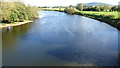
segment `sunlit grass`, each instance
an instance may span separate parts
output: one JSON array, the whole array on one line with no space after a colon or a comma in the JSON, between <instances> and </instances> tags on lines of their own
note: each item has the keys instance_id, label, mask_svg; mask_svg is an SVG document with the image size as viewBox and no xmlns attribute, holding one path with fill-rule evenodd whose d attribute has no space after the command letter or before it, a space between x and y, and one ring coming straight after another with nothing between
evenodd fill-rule
<instances>
[{"instance_id":1,"label":"sunlit grass","mask_svg":"<svg viewBox=\"0 0 120 68\"><path fill-rule=\"evenodd\" d=\"M79 12L87 14L99 15L103 15L107 16L110 15L114 15L115 17L113 18L118 18L119 17L118 12L104 12L92 11L77 11Z\"/></svg>"}]
</instances>

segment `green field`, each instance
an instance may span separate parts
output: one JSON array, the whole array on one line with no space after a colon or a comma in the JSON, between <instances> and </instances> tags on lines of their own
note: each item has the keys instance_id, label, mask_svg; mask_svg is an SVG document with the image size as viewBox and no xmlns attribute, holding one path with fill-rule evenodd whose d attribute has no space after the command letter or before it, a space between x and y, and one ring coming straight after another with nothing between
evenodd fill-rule
<instances>
[{"instance_id":1,"label":"green field","mask_svg":"<svg viewBox=\"0 0 120 68\"><path fill-rule=\"evenodd\" d=\"M107 16L110 15L114 15L116 17L114 18L119 18L118 12L104 12L92 11L77 11L79 12L87 14L99 15L103 15Z\"/></svg>"}]
</instances>

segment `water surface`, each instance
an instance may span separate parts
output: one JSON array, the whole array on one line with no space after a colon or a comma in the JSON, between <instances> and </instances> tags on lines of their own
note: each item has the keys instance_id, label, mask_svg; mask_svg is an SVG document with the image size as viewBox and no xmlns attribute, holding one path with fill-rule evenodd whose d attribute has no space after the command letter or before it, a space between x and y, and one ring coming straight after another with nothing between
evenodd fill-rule
<instances>
[{"instance_id":1,"label":"water surface","mask_svg":"<svg viewBox=\"0 0 120 68\"><path fill-rule=\"evenodd\" d=\"M20 26L11 28L6 30L3 30L3 56L3 66L77 66L81 65L81 66L85 65L104 66L112 66L117 65L118 55L118 33L119 31L115 28L109 25L99 21L85 17L76 15L68 15L62 12L50 11L41 11L40 13L42 14L40 19L35 20L35 22Z\"/></svg>"}]
</instances>

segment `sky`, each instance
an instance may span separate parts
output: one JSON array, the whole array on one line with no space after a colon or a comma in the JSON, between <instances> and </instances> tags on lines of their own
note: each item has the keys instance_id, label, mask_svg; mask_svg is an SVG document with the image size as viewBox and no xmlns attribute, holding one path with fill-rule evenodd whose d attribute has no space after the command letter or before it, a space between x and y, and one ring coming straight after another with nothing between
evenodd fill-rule
<instances>
[{"instance_id":1,"label":"sky","mask_svg":"<svg viewBox=\"0 0 120 68\"><path fill-rule=\"evenodd\" d=\"M118 3L120 0L20 0L26 3L24 4L29 4L33 6L63 6L76 5L78 3L86 3L95 2L99 2L106 3L114 5L118 5ZM16 0L5 0L8 1L18 1Z\"/></svg>"}]
</instances>

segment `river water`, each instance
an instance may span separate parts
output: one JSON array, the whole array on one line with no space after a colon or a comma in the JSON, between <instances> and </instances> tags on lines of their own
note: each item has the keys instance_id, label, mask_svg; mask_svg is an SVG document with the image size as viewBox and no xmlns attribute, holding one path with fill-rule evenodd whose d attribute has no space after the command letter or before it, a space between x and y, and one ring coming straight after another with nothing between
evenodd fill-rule
<instances>
[{"instance_id":1,"label":"river water","mask_svg":"<svg viewBox=\"0 0 120 68\"><path fill-rule=\"evenodd\" d=\"M105 23L92 19L83 16L73 15L69 15L62 12L50 11L40 11L41 15L40 16L41 18L36 20L32 23L27 24L20 26L14 27L9 29L3 30L2 34L3 40L3 66L113 66L117 65L118 61L118 33L119 31L115 28Z\"/></svg>"}]
</instances>

